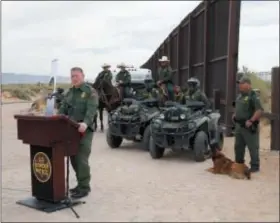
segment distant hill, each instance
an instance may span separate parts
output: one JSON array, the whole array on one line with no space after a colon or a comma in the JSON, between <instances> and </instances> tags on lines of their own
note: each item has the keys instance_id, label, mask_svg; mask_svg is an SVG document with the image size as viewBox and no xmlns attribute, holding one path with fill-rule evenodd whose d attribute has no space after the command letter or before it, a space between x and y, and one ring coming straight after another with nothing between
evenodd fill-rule
<instances>
[{"instance_id":1,"label":"distant hill","mask_svg":"<svg viewBox=\"0 0 280 223\"><path fill-rule=\"evenodd\" d=\"M24 74L6 73L2 73L1 78L1 84L35 84L39 82L42 83L48 83L50 79L50 76L48 75L36 75ZM70 78L68 77L58 76L57 79L57 83L70 83Z\"/></svg>"}]
</instances>

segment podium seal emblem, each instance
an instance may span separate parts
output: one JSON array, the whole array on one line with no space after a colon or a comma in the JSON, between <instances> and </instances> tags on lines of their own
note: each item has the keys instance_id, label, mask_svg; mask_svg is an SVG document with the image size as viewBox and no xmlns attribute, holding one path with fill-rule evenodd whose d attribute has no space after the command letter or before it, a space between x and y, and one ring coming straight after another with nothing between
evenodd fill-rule
<instances>
[{"instance_id":1,"label":"podium seal emblem","mask_svg":"<svg viewBox=\"0 0 280 223\"><path fill-rule=\"evenodd\" d=\"M46 153L41 152L37 152L39 153L36 153L33 159L33 163L32 168L33 166L33 172L37 180L42 183L46 183L50 178L52 174L52 169L51 162L49 158Z\"/></svg>"}]
</instances>

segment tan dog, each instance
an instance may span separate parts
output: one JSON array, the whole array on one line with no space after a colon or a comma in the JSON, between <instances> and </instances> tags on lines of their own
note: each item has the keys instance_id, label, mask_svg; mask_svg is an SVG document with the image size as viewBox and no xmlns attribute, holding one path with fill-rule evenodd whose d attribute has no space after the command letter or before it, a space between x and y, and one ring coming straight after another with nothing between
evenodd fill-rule
<instances>
[{"instance_id":1,"label":"tan dog","mask_svg":"<svg viewBox=\"0 0 280 223\"><path fill-rule=\"evenodd\" d=\"M231 160L225 156L222 152L218 151L214 151L216 152L213 152L212 159L214 166L211 168L207 169L207 171L208 171L215 174L223 174L228 175L233 178L238 179L251 179L251 174L249 169L247 165L246 164L242 164L236 163Z\"/></svg>"}]
</instances>

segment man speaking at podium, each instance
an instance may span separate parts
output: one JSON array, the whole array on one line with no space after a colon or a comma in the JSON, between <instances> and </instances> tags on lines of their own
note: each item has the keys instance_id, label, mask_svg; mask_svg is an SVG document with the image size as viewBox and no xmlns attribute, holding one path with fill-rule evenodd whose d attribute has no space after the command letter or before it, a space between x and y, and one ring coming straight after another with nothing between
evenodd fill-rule
<instances>
[{"instance_id":1,"label":"man speaking at podium","mask_svg":"<svg viewBox=\"0 0 280 223\"><path fill-rule=\"evenodd\" d=\"M74 189L70 189L71 197L76 199L84 197L88 195L90 191L90 180L91 176L90 174L89 157L91 152L91 148L93 136L93 118L96 113L98 105L98 96L96 92L92 87L85 83L84 78L84 74L82 69L78 67L73 67L71 70L71 81L73 86L70 88L66 94L58 113L66 115L71 119L79 123L79 127L78 130L81 134L81 140L78 152L76 156L71 156L70 158L72 167L76 173L76 176L78 184Z\"/></svg>"}]
</instances>

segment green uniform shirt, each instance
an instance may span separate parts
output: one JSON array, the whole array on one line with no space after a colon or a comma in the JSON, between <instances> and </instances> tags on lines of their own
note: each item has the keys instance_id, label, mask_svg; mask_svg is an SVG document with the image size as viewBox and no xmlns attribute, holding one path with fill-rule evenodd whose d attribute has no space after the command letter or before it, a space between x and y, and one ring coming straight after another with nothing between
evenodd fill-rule
<instances>
[{"instance_id":1,"label":"green uniform shirt","mask_svg":"<svg viewBox=\"0 0 280 223\"><path fill-rule=\"evenodd\" d=\"M122 84L130 84L131 82L131 74L126 70L122 71L119 71L117 75L116 76L116 82L121 81L124 83Z\"/></svg>"},{"instance_id":2,"label":"green uniform shirt","mask_svg":"<svg viewBox=\"0 0 280 223\"><path fill-rule=\"evenodd\" d=\"M256 93L253 91L248 92L250 93L244 94L246 93L239 94L236 100L235 105L235 115L236 119L241 120L249 120L254 114L257 110L263 110L260 100Z\"/></svg>"},{"instance_id":3,"label":"green uniform shirt","mask_svg":"<svg viewBox=\"0 0 280 223\"><path fill-rule=\"evenodd\" d=\"M89 128L93 129L92 128L94 116L96 115L98 104L98 96L95 90L89 85L85 83L83 83L79 88L71 87L69 90L66 94L61 106L59 109L58 113L67 115L69 118L77 122L83 122L87 124Z\"/></svg>"},{"instance_id":4,"label":"green uniform shirt","mask_svg":"<svg viewBox=\"0 0 280 223\"><path fill-rule=\"evenodd\" d=\"M165 82L172 82L172 69L169 65L169 67L163 67L165 68L160 67L158 70L159 80Z\"/></svg>"},{"instance_id":5,"label":"green uniform shirt","mask_svg":"<svg viewBox=\"0 0 280 223\"><path fill-rule=\"evenodd\" d=\"M208 108L210 105L210 103L206 95L205 94L205 93L198 89L199 90L197 90L192 94L191 95L188 91L185 96L186 96L186 99L189 99L197 101L201 101L205 103Z\"/></svg>"},{"instance_id":6,"label":"green uniform shirt","mask_svg":"<svg viewBox=\"0 0 280 223\"><path fill-rule=\"evenodd\" d=\"M106 81L111 82L112 80L112 74L110 70L106 71L101 71L98 75L96 79L96 82L102 80L102 79Z\"/></svg>"}]
</instances>

